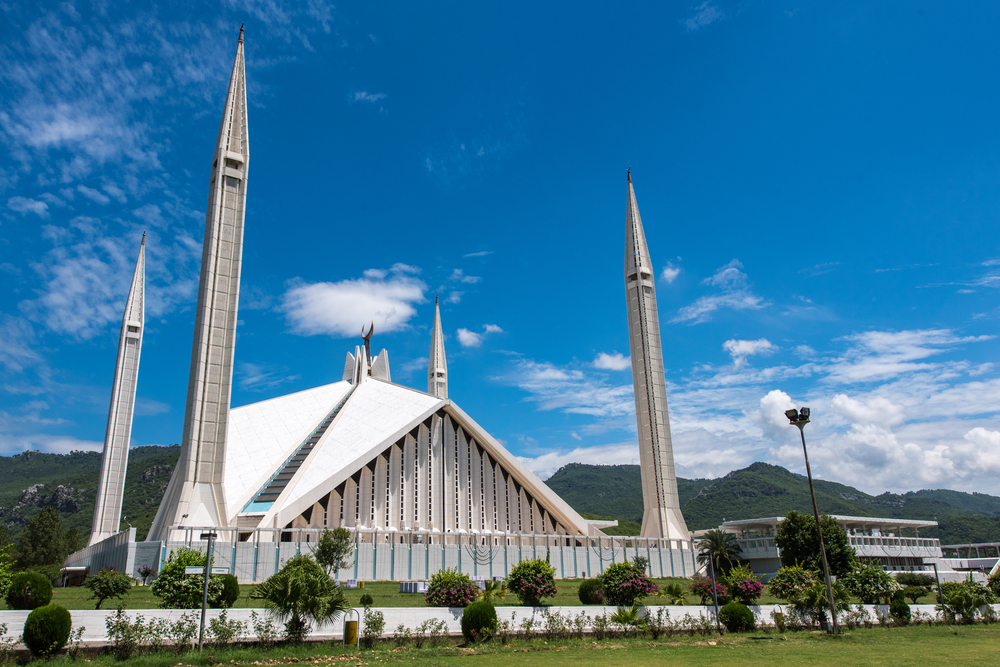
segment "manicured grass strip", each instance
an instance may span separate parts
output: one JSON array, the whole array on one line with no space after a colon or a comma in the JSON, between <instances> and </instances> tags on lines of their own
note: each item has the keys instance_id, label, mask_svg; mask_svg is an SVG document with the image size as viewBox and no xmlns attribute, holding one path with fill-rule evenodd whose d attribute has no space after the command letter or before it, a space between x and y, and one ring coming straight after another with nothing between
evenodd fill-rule
<instances>
[{"instance_id":1,"label":"manicured grass strip","mask_svg":"<svg viewBox=\"0 0 1000 667\"><path fill-rule=\"evenodd\" d=\"M657 642L642 639L570 640L546 642L542 637L529 642L516 640L506 647L491 643L469 647L454 643L420 649L383 645L367 651L342 650L338 644L315 644L262 650L253 648L240 650L207 648L204 653L163 653L135 657L126 664L137 667L157 667L229 665L272 665L302 662L320 665L429 665L465 667L557 666L576 667L593 664L634 667L670 664L717 666L748 665L873 665L877 667L903 665L966 665L995 664L1000 658L1000 625L857 629L836 638L820 632L791 632L779 634L773 631L723 636L677 636ZM94 667L110 667L123 664L108 655L90 655L87 660ZM48 666L70 667L68 657L47 661Z\"/></svg>"}]
</instances>

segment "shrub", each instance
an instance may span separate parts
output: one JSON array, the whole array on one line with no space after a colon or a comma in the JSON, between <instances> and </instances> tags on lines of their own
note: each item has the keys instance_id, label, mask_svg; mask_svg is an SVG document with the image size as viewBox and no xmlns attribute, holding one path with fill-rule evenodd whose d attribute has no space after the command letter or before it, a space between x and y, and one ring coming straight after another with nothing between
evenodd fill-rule
<instances>
[{"instance_id":1,"label":"shrub","mask_svg":"<svg viewBox=\"0 0 1000 667\"><path fill-rule=\"evenodd\" d=\"M926 574L907 572L903 572L896 575L896 580L902 587L913 586L927 588L934 586L936 582L933 576Z\"/></svg>"},{"instance_id":2,"label":"shrub","mask_svg":"<svg viewBox=\"0 0 1000 667\"><path fill-rule=\"evenodd\" d=\"M205 554L184 547L171 552L151 587L152 593L160 599L160 608L196 609L201 607L203 595L204 575L185 575L185 566L205 566ZM220 576L210 576L209 587L209 603L214 607L220 606L220 599L223 593L224 585Z\"/></svg>"},{"instance_id":3,"label":"shrub","mask_svg":"<svg viewBox=\"0 0 1000 667\"><path fill-rule=\"evenodd\" d=\"M463 635L468 642L482 641L489 638L498 623L497 616L494 606L489 601L481 600L469 604L465 609L461 621L461 627Z\"/></svg>"},{"instance_id":4,"label":"shrub","mask_svg":"<svg viewBox=\"0 0 1000 667\"><path fill-rule=\"evenodd\" d=\"M893 577L875 565L868 565L859 561L848 574L839 579L851 594L860 599L866 604L878 604L886 598L891 598L901 587Z\"/></svg>"},{"instance_id":5,"label":"shrub","mask_svg":"<svg viewBox=\"0 0 1000 667\"><path fill-rule=\"evenodd\" d=\"M919 599L927 595L928 589L921 586L906 586L901 592L903 597L910 600L911 604L917 604Z\"/></svg>"},{"instance_id":6,"label":"shrub","mask_svg":"<svg viewBox=\"0 0 1000 667\"><path fill-rule=\"evenodd\" d=\"M582 604L589 605L603 605L605 600L605 594L602 582L600 578L592 578L586 580L581 583L578 591L578 596Z\"/></svg>"},{"instance_id":7,"label":"shrub","mask_svg":"<svg viewBox=\"0 0 1000 667\"><path fill-rule=\"evenodd\" d=\"M753 630L755 626L755 618L753 612L745 605L739 602L733 601L722 607L719 612L719 619L729 632L733 633L738 632L745 632Z\"/></svg>"},{"instance_id":8,"label":"shrub","mask_svg":"<svg viewBox=\"0 0 1000 667\"><path fill-rule=\"evenodd\" d=\"M992 591L995 596L1000 597L1000 570L994 574L990 576L987 584L988 588Z\"/></svg>"},{"instance_id":9,"label":"shrub","mask_svg":"<svg viewBox=\"0 0 1000 667\"><path fill-rule=\"evenodd\" d=\"M909 607L901 595L899 595L892 600L889 611L891 617L896 624L902 626L908 625L911 619L911 612Z\"/></svg>"},{"instance_id":10,"label":"shrub","mask_svg":"<svg viewBox=\"0 0 1000 667\"><path fill-rule=\"evenodd\" d=\"M49 604L52 596L52 587L48 578L37 573L31 572L22 572L13 576L10 582L5 599L9 608L17 610L32 610Z\"/></svg>"},{"instance_id":11,"label":"shrub","mask_svg":"<svg viewBox=\"0 0 1000 667\"><path fill-rule=\"evenodd\" d=\"M385 620L382 612L373 610L366 606L364 613L364 628L361 635L361 643L366 648L373 648L381 638L385 628Z\"/></svg>"},{"instance_id":12,"label":"shrub","mask_svg":"<svg viewBox=\"0 0 1000 667\"><path fill-rule=\"evenodd\" d=\"M702 606L710 603L713 599L713 590L711 578L699 578L692 579L689 589L692 593L700 597ZM715 592L720 602L723 602L728 596L728 589L724 583L716 580Z\"/></svg>"},{"instance_id":13,"label":"shrub","mask_svg":"<svg viewBox=\"0 0 1000 667\"><path fill-rule=\"evenodd\" d=\"M531 606L538 606L543 597L555 597L557 590L554 578L555 570L546 560L540 559L522 561L511 570L507 578L507 588L518 597L522 605Z\"/></svg>"},{"instance_id":14,"label":"shrub","mask_svg":"<svg viewBox=\"0 0 1000 667\"><path fill-rule=\"evenodd\" d=\"M218 599L219 605L225 608L230 608L235 604L239 597L240 593L240 587L237 578L231 574L226 574L218 577L222 584L222 592Z\"/></svg>"},{"instance_id":15,"label":"shrub","mask_svg":"<svg viewBox=\"0 0 1000 667\"><path fill-rule=\"evenodd\" d=\"M675 605L684 605L688 602L686 598L687 594L683 586L678 583L668 583L661 587L657 595L660 597L664 597L668 600L668 604Z\"/></svg>"},{"instance_id":16,"label":"shrub","mask_svg":"<svg viewBox=\"0 0 1000 667\"><path fill-rule=\"evenodd\" d=\"M809 618L813 623L828 621L829 603L828 591L824 582L818 582L812 587L805 589L790 600L793 609L800 615ZM831 583L835 608L838 614L850 610L850 596L844 585L839 580Z\"/></svg>"},{"instance_id":17,"label":"shrub","mask_svg":"<svg viewBox=\"0 0 1000 667\"><path fill-rule=\"evenodd\" d=\"M737 565L730 569L726 577L730 595L733 599L746 605L753 604L763 593L764 585L760 576L754 575L749 566Z\"/></svg>"},{"instance_id":18,"label":"shrub","mask_svg":"<svg viewBox=\"0 0 1000 667\"><path fill-rule=\"evenodd\" d=\"M631 563L618 563L610 565L601 576L606 601L610 604L622 607L631 607L637 601L654 594L658 591L658 587L650 581L644 572L638 569Z\"/></svg>"},{"instance_id":19,"label":"shrub","mask_svg":"<svg viewBox=\"0 0 1000 667\"><path fill-rule=\"evenodd\" d=\"M100 609L104 601L111 598L121 599L130 592L133 584L132 578L111 568L104 568L96 574L92 575L86 579L83 585L90 591L90 599L96 600L95 609Z\"/></svg>"},{"instance_id":20,"label":"shrub","mask_svg":"<svg viewBox=\"0 0 1000 667\"><path fill-rule=\"evenodd\" d=\"M36 656L47 656L61 649L66 643L69 637L72 625L71 615L67 609L58 605L44 605L36 608L28 616L24 626L23 639L25 646Z\"/></svg>"},{"instance_id":21,"label":"shrub","mask_svg":"<svg viewBox=\"0 0 1000 667\"><path fill-rule=\"evenodd\" d=\"M443 569L432 576L425 597L426 602L431 606L442 607L464 607L479 597L480 591L477 585L471 581L468 575L453 569Z\"/></svg>"},{"instance_id":22,"label":"shrub","mask_svg":"<svg viewBox=\"0 0 1000 667\"><path fill-rule=\"evenodd\" d=\"M361 596L360 600L360 604L366 608L372 606L374 602L373 598L370 594L366 593Z\"/></svg>"},{"instance_id":23,"label":"shrub","mask_svg":"<svg viewBox=\"0 0 1000 667\"><path fill-rule=\"evenodd\" d=\"M310 556L303 554L288 559L280 571L270 577L256 588L252 597L263 600L265 606L274 617L285 623L287 639L293 643L302 642L310 631L310 621L320 624L335 620L349 608L343 591Z\"/></svg>"},{"instance_id":24,"label":"shrub","mask_svg":"<svg viewBox=\"0 0 1000 667\"><path fill-rule=\"evenodd\" d=\"M806 589L815 585L819 580L818 574L797 564L790 566L782 567L767 584L769 592L776 598L789 601Z\"/></svg>"}]
</instances>

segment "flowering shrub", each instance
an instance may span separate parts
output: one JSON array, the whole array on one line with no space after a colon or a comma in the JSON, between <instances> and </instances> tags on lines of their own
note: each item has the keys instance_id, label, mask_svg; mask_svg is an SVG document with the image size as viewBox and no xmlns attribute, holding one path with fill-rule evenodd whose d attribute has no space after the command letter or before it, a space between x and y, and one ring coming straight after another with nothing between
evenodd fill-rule
<instances>
[{"instance_id":1,"label":"flowering shrub","mask_svg":"<svg viewBox=\"0 0 1000 667\"><path fill-rule=\"evenodd\" d=\"M728 591L732 599L746 605L753 604L761 595L764 589L764 585L761 581L762 577L753 574L749 566L738 565L732 568L726 578L728 585Z\"/></svg>"},{"instance_id":2,"label":"flowering shrub","mask_svg":"<svg viewBox=\"0 0 1000 667\"><path fill-rule=\"evenodd\" d=\"M689 586L689 590L694 594L699 596L703 605L708 604L713 598L712 582L710 578L694 578ZM720 581L717 580L715 589L720 603L727 599L729 595L728 587Z\"/></svg>"},{"instance_id":3,"label":"flowering shrub","mask_svg":"<svg viewBox=\"0 0 1000 667\"><path fill-rule=\"evenodd\" d=\"M860 599L865 604L877 604L882 602L887 598L891 598L901 587L893 577L884 571L880 567L859 562L852 571L839 579L844 585L849 593Z\"/></svg>"},{"instance_id":4,"label":"flowering shrub","mask_svg":"<svg viewBox=\"0 0 1000 667\"><path fill-rule=\"evenodd\" d=\"M630 607L638 600L657 593L658 587L649 580L644 572L631 563L616 563L608 567L600 578L604 587L606 603L623 607Z\"/></svg>"},{"instance_id":5,"label":"flowering shrub","mask_svg":"<svg viewBox=\"0 0 1000 667\"><path fill-rule=\"evenodd\" d=\"M543 597L555 597L557 590L554 579L555 570L546 560L536 559L521 562L512 569L506 580L508 589L517 595L522 605L531 606L538 606Z\"/></svg>"},{"instance_id":6,"label":"flowering shrub","mask_svg":"<svg viewBox=\"0 0 1000 667\"><path fill-rule=\"evenodd\" d=\"M425 600L430 606L445 607L464 607L479 597L480 590L476 584L471 581L468 575L452 569L443 569L433 575L425 595Z\"/></svg>"},{"instance_id":7,"label":"flowering shrub","mask_svg":"<svg viewBox=\"0 0 1000 667\"><path fill-rule=\"evenodd\" d=\"M819 581L816 573L797 564L792 566L782 567L768 583L767 587L774 597L787 601L791 600L806 589L810 588Z\"/></svg>"}]
</instances>

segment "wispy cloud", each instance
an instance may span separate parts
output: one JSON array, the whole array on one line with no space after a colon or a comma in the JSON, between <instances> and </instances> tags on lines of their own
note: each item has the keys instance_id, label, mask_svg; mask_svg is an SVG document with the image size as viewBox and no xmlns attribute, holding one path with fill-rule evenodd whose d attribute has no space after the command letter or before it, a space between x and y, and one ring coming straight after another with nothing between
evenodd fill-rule
<instances>
[{"instance_id":1,"label":"wispy cloud","mask_svg":"<svg viewBox=\"0 0 1000 667\"><path fill-rule=\"evenodd\" d=\"M723 342L723 349L731 355L734 367L739 368L746 364L746 357L754 355L772 353L778 348L765 338L755 340L740 340L734 339Z\"/></svg>"},{"instance_id":2,"label":"wispy cloud","mask_svg":"<svg viewBox=\"0 0 1000 667\"><path fill-rule=\"evenodd\" d=\"M289 374L288 368L265 363L238 362L236 366L236 373L240 388L247 391L256 392L274 389L282 385L300 378L299 374Z\"/></svg>"},{"instance_id":3,"label":"wispy cloud","mask_svg":"<svg viewBox=\"0 0 1000 667\"><path fill-rule=\"evenodd\" d=\"M681 308L671 322L685 322L695 324L708 321L714 312L721 309L744 310L754 310L763 308L769 305L764 299L751 291L747 275L742 271L743 265L735 258L728 264L719 268L713 276L704 280L701 284L716 288L719 293L701 297L692 304Z\"/></svg>"},{"instance_id":4,"label":"wispy cloud","mask_svg":"<svg viewBox=\"0 0 1000 667\"><path fill-rule=\"evenodd\" d=\"M457 336L460 343L463 347L480 347L484 339L487 335L494 334L503 333L503 329L497 325L493 324L485 324L482 328L482 333L478 333L465 328L458 329Z\"/></svg>"},{"instance_id":5,"label":"wispy cloud","mask_svg":"<svg viewBox=\"0 0 1000 667\"><path fill-rule=\"evenodd\" d=\"M667 283L672 283L676 279L680 272L680 269L668 265L663 268L660 275L660 279Z\"/></svg>"},{"instance_id":6,"label":"wispy cloud","mask_svg":"<svg viewBox=\"0 0 1000 667\"><path fill-rule=\"evenodd\" d=\"M688 32L695 32L716 22L726 18L726 14L710 0L706 0L692 9L694 13L690 16L682 20L681 23Z\"/></svg>"},{"instance_id":7,"label":"wispy cloud","mask_svg":"<svg viewBox=\"0 0 1000 667\"><path fill-rule=\"evenodd\" d=\"M493 251L485 250L487 251L481 251L470 253L463 255L464 258L484 257L489 255L493 253Z\"/></svg>"},{"instance_id":8,"label":"wispy cloud","mask_svg":"<svg viewBox=\"0 0 1000 667\"><path fill-rule=\"evenodd\" d=\"M474 284L479 282L483 279L477 276L465 275L462 269L455 268L450 277L450 280L470 284Z\"/></svg>"},{"instance_id":9,"label":"wispy cloud","mask_svg":"<svg viewBox=\"0 0 1000 667\"><path fill-rule=\"evenodd\" d=\"M48 206L46 202L19 196L9 197L7 207L12 210L24 214L33 213L44 219L49 217Z\"/></svg>"},{"instance_id":10,"label":"wispy cloud","mask_svg":"<svg viewBox=\"0 0 1000 667\"><path fill-rule=\"evenodd\" d=\"M348 97L355 102L361 102L374 103L385 99L389 96L384 93L370 93L363 91L356 91Z\"/></svg>"}]
</instances>

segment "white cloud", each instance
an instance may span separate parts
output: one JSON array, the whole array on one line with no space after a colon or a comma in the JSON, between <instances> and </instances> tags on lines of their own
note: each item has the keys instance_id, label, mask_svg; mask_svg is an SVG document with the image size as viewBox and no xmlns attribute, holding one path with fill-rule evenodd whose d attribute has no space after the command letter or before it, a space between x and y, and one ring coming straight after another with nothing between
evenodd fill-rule
<instances>
[{"instance_id":1,"label":"white cloud","mask_svg":"<svg viewBox=\"0 0 1000 667\"><path fill-rule=\"evenodd\" d=\"M482 335L469 330L465 328L459 328L457 334L460 344L464 347L480 347L482 343Z\"/></svg>"},{"instance_id":2,"label":"white cloud","mask_svg":"<svg viewBox=\"0 0 1000 667\"><path fill-rule=\"evenodd\" d=\"M598 465L617 465L637 463L639 453L637 443L623 443L588 447L580 447L567 451L548 452L535 457L517 457L527 468L544 480L569 463L580 463Z\"/></svg>"},{"instance_id":3,"label":"white cloud","mask_svg":"<svg viewBox=\"0 0 1000 667\"><path fill-rule=\"evenodd\" d=\"M894 403L882 396L875 396L864 402L853 399L844 394L836 394L830 403L832 409L855 424L870 424L888 426L896 426L906 421L906 413L905 406Z\"/></svg>"},{"instance_id":4,"label":"white cloud","mask_svg":"<svg viewBox=\"0 0 1000 667\"><path fill-rule=\"evenodd\" d=\"M348 98L355 102L361 102L374 103L386 99L388 96L384 93L370 93L363 91L356 91Z\"/></svg>"},{"instance_id":5,"label":"white cloud","mask_svg":"<svg viewBox=\"0 0 1000 667\"><path fill-rule=\"evenodd\" d=\"M454 270L450 277L450 280L457 281L468 284L474 284L482 281L481 277L465 275L462 269L454 269Z\"/></svg>"},{"instance_id":6,"label":"white cloud","mask_svg":"<svg viewBox=\"0 0 1000 667\"><path fill-rule=\"evenodd\" d=\"M725 341L722 348L731 355L734 367L738 368L744 365L748 356L773 353L777 348L771 342L764 338L756 340L740 340L734 339Z\"/></svg>"},{"instance_id":7,"label":"white cloud","mask_svg":"<svg viewBox=\"0 0 1000 667\"><path fill-rule=\"evenodd\" d=\"M704 280L702 284L717 288L721 293L698 298L695 303L681 308L671 322L687 322L694 324L705 322L711 319L711 314L719 309L728 308L734 310L754 310L763 308L769 305L763 298L751 292L747 275L741 271L742 264L735 258L728 264L719 268L713 276Z\"/></svg>"},{"instance_id":8,"label":"white cloud","mask_svg":"<svg viewBox=\"0 0 1000 667\"><path fill-rule=\"evenodd\" d=\"M954 348L961 344L989 340L994 336L975 336L961 337L946 329L933 330L874 331L848 336L843 339L855 344L843 355L829 366L828 382L868 382L893 378L902 373L933 369L935 365L918 361Z\"/></svg>"},{"instance_id":9,"label":"white cloud","mask_svg":"<svg viewBox=\"0 0 1000 667\"><path fill-rule=\"evenodd\" d=\"M249 391L261 391L270 390L292 381L299 379L300 375L290 375L287 368L264 363L236 362L236 373L241 389Z\"/></svg>"},{"instance_id":10,"label":"white cloud","mask_svg":"<svg viewBox=\"0 0 1000 667\"><path fill-rule=\"evenodd\" d=\"M503 329L497 325L493 324L484 324L484 332L488 334L491 333L502 333Z\"/></svg>"},{"instance_id":11,"label":"white cloud","mask_svg":"<svg viewBox=\"0 0 1000 667\"><path fill-rule=\"evenodd\" d=\"M412 275L414 267L396 264L389 271L369 270L363 278L342 280L338 282L293 283L283 296L281 305L294 333L302 335L326 335L352 337L359 335L362 327L374 320L376 332L385 333L404 329L416 313L415 304L423 303L426 285Z\"/></svg>"},{"instance_id":12,"label":"white cloud","mask_svg":"<svg viewBox=\"0 0 1000 667\"><path fill-rule=\"evenodd\" d=\"M660 279L668 283L672 283L675 278L679 275L680 269L669 266L665 266L662 271L660 275Z\"/></svg>"},{"instance_id":13,"label":"white cloud","mask_svg":"<svg viewBox=\"0 0 1000 667\"><path fill-rule=\"evenodd\" d=\"M77 186L77 190L87 198L99 204L108 204L111 198L98 190L90 188L82 184Z\"/></svg>"},{"instance_id":14,"label":"white cloud","mask_svg":"<svg viewBox=\"0 0 1000 667\"><path fill-rule=\"evenodd\" d=\"M493 253L493 251L477 251L479 252L468 253L462 256L466 258L485 257Z\"/></svg>"},{"instance_id":15,"label":"white cloud","mask_svg":"<svg viewBox=\"0 0 1000 667\"><path fill-rule=\"evenodd\" d=\"M460 303L461 299L465 292L459 291L450 291L446 299L446 303L452 304L456 304Z\"/></svg>"},{"instance_id":16,"label":"white cloud","mask_svg":"<svg viewBox=\"0 0 1000 667\"><path fill-rule=\"evenodd\" d=\"M7 206L10 209L23 214L33 213L44 219L49 217L48 208L48 203L20 196L13 196L8 199Z\"/></svg>"},{"instance_id":17,"label":"white cloud","mask_svg":"<svg viewBox=\"0 0 1000 667\"><path fill-rule=\"evenodd\" d=\"M688 32L694 32L726 17L723 11L716 6L711 0L706 0L699 5L695 6L693 15L681 21L682 24Z\"/></svg>"},{"instance_id":18,"label":"white cloud","mask_svg":"<svg viewBox=\"0 0 1000 667\"><path fill-rule=\"evenodd\" d=\"M624 355L615 351L609 354L604 352L599 353L595 359L592 365L596 368L607 370L625 370L631 367L630 357Z\"/></svg>"}]
</instances>

